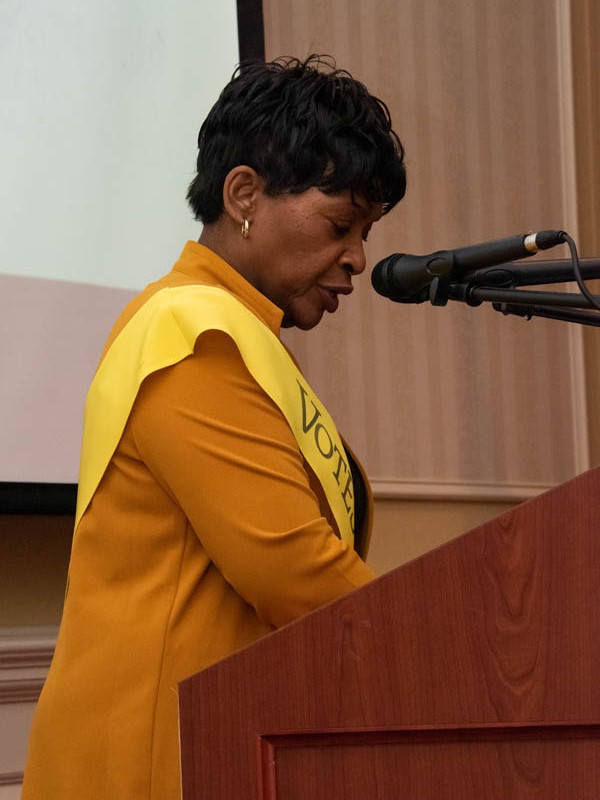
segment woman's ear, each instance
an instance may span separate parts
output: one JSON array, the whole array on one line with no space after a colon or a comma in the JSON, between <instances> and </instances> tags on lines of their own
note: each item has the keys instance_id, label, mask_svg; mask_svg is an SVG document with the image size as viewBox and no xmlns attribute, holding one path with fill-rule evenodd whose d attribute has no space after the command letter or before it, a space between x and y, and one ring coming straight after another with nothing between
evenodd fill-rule
<instances>
[{"instance_id":1,"label":"woman's ear","mask_svg":"<svg viewBox=\"0 0 600 800\"><path fill-rule=\"evenodd\" d=\"M241 224L245 219L251 223L257 200L262 193L264 181L253 168L245 165L240 165L233 168L226 176L223 188L223 200L225 213L237 224Z\"/></svg>"}]
</instances>

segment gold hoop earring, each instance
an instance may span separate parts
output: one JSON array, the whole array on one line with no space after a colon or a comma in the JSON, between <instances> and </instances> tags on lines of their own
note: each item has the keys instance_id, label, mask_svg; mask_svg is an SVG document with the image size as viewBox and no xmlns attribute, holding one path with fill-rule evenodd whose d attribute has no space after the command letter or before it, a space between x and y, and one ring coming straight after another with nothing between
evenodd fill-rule
<instances>
[{"instance_id":1,"label":"gold hoop earring","mask_svg":"<svg viewBox=\"0 0 600 800\"><path fill-rule=\"evenodd\" d=\"M245 218L244 218L241 225L241 233L243 238L246 239L249 237L249 221Z\"/></svg>"}]
</instances>

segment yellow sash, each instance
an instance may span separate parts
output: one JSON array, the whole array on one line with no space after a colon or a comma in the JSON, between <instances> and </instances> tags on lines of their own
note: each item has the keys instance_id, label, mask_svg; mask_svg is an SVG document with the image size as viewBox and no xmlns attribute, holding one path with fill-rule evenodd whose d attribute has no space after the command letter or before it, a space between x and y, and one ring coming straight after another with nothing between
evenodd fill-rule
<instances>
[{"instance_id":1,"label":"yellow sash","mask_svg":"<svg viewBox=\"0 0 600 800\"><path fill-rule=\"evenodd\" d=\"M217 287L195 285L162 289L153 295L136 313L119 333L100 365L87 395L75 527L79 523L95 492L121 437L141 383L151 373L176 363L193 353L197 337L208 330L222 330L233 339L249 372L280 409L294 434L303 455L322 485L343 539L353 544L354 510L352 478L347 456L333 420L318 400L282 343L251 311L227 291Z\"/></svg>"}]
</instances>

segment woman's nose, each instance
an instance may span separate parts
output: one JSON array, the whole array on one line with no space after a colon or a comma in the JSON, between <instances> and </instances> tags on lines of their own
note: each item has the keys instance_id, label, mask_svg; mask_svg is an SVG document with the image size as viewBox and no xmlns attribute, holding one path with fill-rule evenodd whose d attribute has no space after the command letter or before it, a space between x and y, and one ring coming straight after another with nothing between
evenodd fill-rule
<instances>
[{"instance_id":1,"label":"woman's nose","mask_svg":"<svg viewBox=\"0 0 600 800\"><path fill-rule=\"evenodd\" d=\"M360 243L348 249L344 256L343 267L352 275L357 275L362 273L366 267L366 260L362 239Z\"/></svg>"}]
</instances>

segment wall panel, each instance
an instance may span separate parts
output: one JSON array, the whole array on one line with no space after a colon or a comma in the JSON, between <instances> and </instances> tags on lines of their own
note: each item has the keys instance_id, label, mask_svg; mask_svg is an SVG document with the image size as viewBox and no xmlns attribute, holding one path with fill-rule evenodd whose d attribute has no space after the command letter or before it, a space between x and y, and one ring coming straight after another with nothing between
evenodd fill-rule
<instances>
[{"instance_id":1,"label":"wall panel","mask_svg":"<svg viewBox=\"0 0 600 800\"><path fill-rule=\"evenodd\" d=\"M573 125L565 79L570 73L568 31L564 24L564 2L512 0L479 3L474 0L442 0L438 2L378 0L365 5L336 0L264 0L267 57L329 52L387 102L407 152L409 190L406 199L371 234L367 252L370 265L391 252L423 253L546 228L564 228L576 236L573 184ZM583 470L588 464L581 331L564 323L503 317L488 307L396 305L374 294L367 274L356 281L357 290L338 313L309 334L291 331L287 338L320 395L365 462L376 491L385 496L521 499ZM567 255L559 248L552 253L556 258Z\"/></svg>"},{"instance_id":2,"label":"wall panel","mask_svg":"<svg viewBox=\"0 0 600 800\"><path fill-rule=\"evenodd\" d=\"M581 251L585 256L600 257L600 148L598 142L598 132L600 128L600 53L598 47L600 36L600 5L594 0L571 0L571 15L574 88L574 108L577 124L574 132L577 158L577 189ZM600 393L600 332L594 328L584 331L587 391L590 402L589 431L591 454L593 463L600 463L600 415L594 413ZM593 291L600 294L600 281L592 285Z\"/></svg>"}]
</instances>

